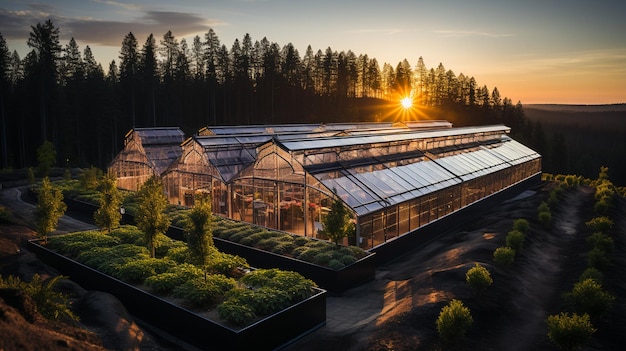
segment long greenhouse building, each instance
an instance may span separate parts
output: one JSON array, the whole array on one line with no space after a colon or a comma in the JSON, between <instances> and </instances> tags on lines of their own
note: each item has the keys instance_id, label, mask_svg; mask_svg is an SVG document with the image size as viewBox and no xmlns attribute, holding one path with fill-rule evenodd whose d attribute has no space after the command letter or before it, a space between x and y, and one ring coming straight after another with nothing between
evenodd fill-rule
<instances>
[{"instance_id":1,"label":"long greenhouse building","mask_svg":"<svg viewBox=\"0 0 626 351\"><path fill-rule=\"evenodd\" d=\"M296 124L265 126L207 126L180 143L180 131L176 128L156 128L151 131L160 137L150 137L151 129L130 130L126 144L133 147L132 163L125 155L126 148L110 163L109 172L118 178L118 184L128 184L133 191L151 174L161 176L169 203L192 207L196 193L211 193L214 212L222 216L309 237L323 238L322 219L328 212L333 199L339 198L349 210L356 225L356 236L346 240L367 250L374 249L508 189L537 178L541 173L541 155L509 137L510 128L500 125L469 127L453 127L446 120L397 123L311 124ZM137 144L141 139L153 141L148 148ZM157 152L156 140L162 141L163 152ZM139 155L141 150L151 149L151 155ZM132 165L133 171L127 171L124 165ZM170 163L167 168L162 168L167 159Z\"/></svg>"}]
</instances>

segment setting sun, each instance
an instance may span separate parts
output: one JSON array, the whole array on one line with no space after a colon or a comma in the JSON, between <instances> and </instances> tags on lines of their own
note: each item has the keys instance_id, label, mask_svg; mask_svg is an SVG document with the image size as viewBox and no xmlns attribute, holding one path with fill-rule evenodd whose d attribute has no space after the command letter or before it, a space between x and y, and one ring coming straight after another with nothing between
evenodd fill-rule
<instances>
[{"instance_id":1,"label":"setting sun","mask_svg":"<svg viewBox=\"0 0 626 351\"><path fill-rule=\"evenodd\" d=\"M408 109L412 107L413 103L413 100L409 97L404 97L400 102L402 106L404 109Z\"/></svg>"}]
</instances>

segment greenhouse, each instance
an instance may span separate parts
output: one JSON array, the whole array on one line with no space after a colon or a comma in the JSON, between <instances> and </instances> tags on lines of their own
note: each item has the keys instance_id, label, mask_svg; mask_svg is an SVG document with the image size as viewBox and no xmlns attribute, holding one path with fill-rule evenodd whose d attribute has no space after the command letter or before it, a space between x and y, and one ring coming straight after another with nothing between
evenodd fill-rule
<instances>
[{"instance_id":1,"label":"greenhouse","mask_svg":"<svg viewBox=\"0 0 626 351\"><path fill-rule=\"evenodd\" d=\"M183 131L178 128L134 128L125 135L124 146L123 150L113 159L108 169L108 173L116 176L118 188L133 191L137 191L142 184L149 178L154 175L160 177L163 172L181 155L181 144L185 138Z\"/></svg>"},{"instance_id":2,"label":"greenhouse","mask_svg":"<svg viewBox=\"0 0 626 351\"><path fill-rule=\"evenodd\" d=\"M214 212L223 216L310 237L322 238L322 219L329 210L331 201L338 197L349 209L356 226L356 236L346 241L366 249L372 249L461 210L492 195L541 174L541 155L509 137L510 128L503 125L455 128L445 121L390 124L380 123L314 125L244 126L206 127L179 145L179 157L161 174L169 202L192 207L195 194L208 193L212 195Z\"/></svg>"}]
</instances>

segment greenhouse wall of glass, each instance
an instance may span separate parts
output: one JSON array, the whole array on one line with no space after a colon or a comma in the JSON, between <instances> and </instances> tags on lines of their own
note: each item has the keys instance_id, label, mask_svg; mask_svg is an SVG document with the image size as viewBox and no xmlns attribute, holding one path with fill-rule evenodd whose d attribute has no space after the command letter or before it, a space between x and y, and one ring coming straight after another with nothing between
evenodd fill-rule
<instances>
[{"instance_id":1,"label":"greenhouse wall of glass","mask_svg":"<svg viewBox=\"0 0 626 351\"><path fill-rule=\"evenodd\" d=\"M142 184L153 175L160 177L163 172L181 155L181 144L184 140L185 136L182 130L177 128L160 127L162 128L135 128L129 131L125 136L123 150L113 159L108 168L107 172L117 178L117 182L118 188L133 191L137 191Z\"/></svg>"},{"instance_id":2,"label":"greenhouse wall of glass","mask_svg":"<svg viewBox=\"0 0 626 351\"><path fill-rule=\"evenodd\" d=\"M331 201L337 197L348 207L356 226L356 237L344 241L367 249L372 249L456 212L483 199L541 174L541 155L509 137L510 128L503 125L453 128L445 120L395 124L374 123L352 124L206 127L180 144L180 156L161 174L170 203L191 206L197 193L208 193L212 196L214 212L223 216L305 236L326 239L321 233L323 218L329 211Z\"/></svg>"}]
</instances>

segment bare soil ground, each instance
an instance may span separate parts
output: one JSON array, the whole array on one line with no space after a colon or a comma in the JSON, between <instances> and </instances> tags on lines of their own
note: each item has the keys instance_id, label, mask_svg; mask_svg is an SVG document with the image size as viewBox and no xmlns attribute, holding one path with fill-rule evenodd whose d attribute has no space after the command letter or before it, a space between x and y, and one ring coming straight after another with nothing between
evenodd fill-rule
<instances>
[{"instance_id":1,"label":"bare soil ground","mask_svg":"<svg viewBox=\"0 0 626 351\"><path fill-rule=\"evenodd\" d=\"M434 324L441 308L454 298L459 299L470 308L474 321L463 344L456 346L456 350L558 350L548 339L545 321L548 315L568 310L561 295L570 290L586 266L586 255L590 248L585 239L590 233L584 223L593 217L593 191L583 187L566 191L559 207L553 210L553 225L547 230L536 220L537 208L547 195L552 185L548 183L537 188L526 197L502 204L481 215L460 230L454 230L378 269L376 279L338 296L329 296L327 300L327 325L284 347L284 351L333 350L448 350L441 343ZM615 248L611 258L613 264L605 273L605 289L617 297L612 310L594 324L598 330L584 350L620 350L626 341L626 269L626 200L619 199L611 215L616 223L613 233ZM24 242L34 234L26 225L0 223L0 272L3 276L34 271L55 272L36 260L25 260ZM63 330L66 339L30 339L32 349L101 350L107 343L107 335L93 330ZM530 222L531 232L527 235L524 247L511 268L504 270L493 264L493 250L503 245L514 220L523 217ZM477 262L490 270L494 283L484 295L476 296L465 281L465 272ZM32 330L7 318L6 305L0 298L0 335L26 339ZM172 350L176 348L151 341L138 346L138 350ZM55 329L36 323L29 323L43 335L57 335Z\"/></svg>"},{"instance_id":2,"label":"bare soil ground","mask_svg":"<svg viewBox=\"0 0 626 351\"><path fill-rule=\"evenodd\" d=\"M546 229L537 220L537 207L547 197L551 184L544 184L535 194L521 200L502 204L467 224L462 231L451 232L380 269L376 280L347 293L342 297L330 298L328 314L339 311L346 314L362 315L364 309L371 311L370 319L354 319L355 326L347 333L333 324L333 317L329 317L329 324L287 348L294 351L323 350L447 350L437 335L435 322L441 308L452 299L460 299L471 311L474 323L462 345L455 346L459 350L558 350L547 337L546 316L569 310L562 298L562 294L571 290L578 277L587 266L586 255L590 249L585 238L591 234L584 223L593 217L593 191L588 188L571 189L565 192L558 208L554 209L552 228ZM617 223L614 230L615 250L611 257L613 264L606 273L604 288L617 297L612 310L600 320L593 323L598 330L585 350L621 350L625 342L626 290L626 273L624 269L626 246L626 203L621 198L612 214ZM506 271L493 265L493 250L504 245L506 235L517 218L525 218L530 222L531 232L527 235L524 248L517 256L513 266ZM494 283L484 295L476 296L465 281L465 273L478 262L490 270ZM342 309L332 310L334 305L353 305L351 301L358 300L353 311ZM364 304L368 299L377 303Z\"/></svg>"}]
</instances>

